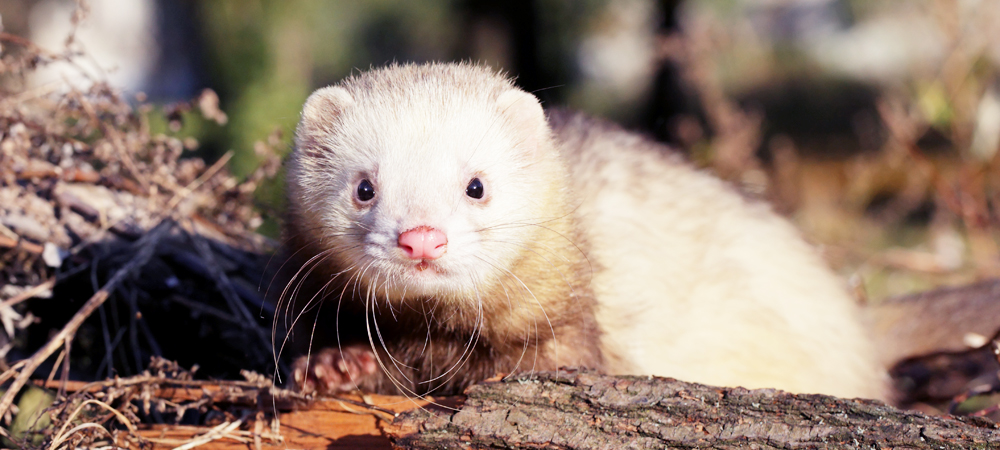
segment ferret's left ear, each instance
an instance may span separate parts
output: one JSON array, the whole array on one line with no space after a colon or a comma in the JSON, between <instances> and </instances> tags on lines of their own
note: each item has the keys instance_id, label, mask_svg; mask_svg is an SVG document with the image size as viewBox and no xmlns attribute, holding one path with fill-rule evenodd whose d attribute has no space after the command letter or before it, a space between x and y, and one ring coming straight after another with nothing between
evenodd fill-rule
<instances>
[{"instance_id":1,"label":"ferret's left ear","mask_svg":"<svg viewBox=\"0 0 1000 450\"><path fill-rule=\"evenodd\" d=\"M511 89L498 96L497 104L503 116L520 132L524 139L521 146L527 150L533 152L547 140L550 132L543 108L535 96L519 89Z\"/></svg>"}]
</instances>

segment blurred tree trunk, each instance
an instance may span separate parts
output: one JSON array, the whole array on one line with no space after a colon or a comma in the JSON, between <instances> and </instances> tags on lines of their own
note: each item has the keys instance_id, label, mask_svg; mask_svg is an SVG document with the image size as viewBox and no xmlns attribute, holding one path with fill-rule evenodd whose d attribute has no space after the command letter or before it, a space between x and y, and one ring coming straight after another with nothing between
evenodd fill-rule
<instances>
[{"instance_id":1,"label":"blurred tree trunk","mask_svg":"<svg viewBox=\"0 0 1000 450\"><path fill-rule=\"evenodd\" d=\"M678 45L683 38L679 15L683 0L658 0L660 17L657 32L657 43L660 48L660 52L651 92L643 108L643 112L639 125L659 141L673 145L678 148L688 148L691 144L691 137L683 135L695 124L704 132L707 128L707 122L695 90L685 78L685 55L676 53L682 46Z\"/></svg>"}]
</instances>

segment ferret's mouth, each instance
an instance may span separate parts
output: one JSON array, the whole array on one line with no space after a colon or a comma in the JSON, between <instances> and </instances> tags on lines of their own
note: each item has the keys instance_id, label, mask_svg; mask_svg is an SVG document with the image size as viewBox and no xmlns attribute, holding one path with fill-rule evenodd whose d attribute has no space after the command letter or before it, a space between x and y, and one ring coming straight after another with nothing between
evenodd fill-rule
<instances>
[{"instance_id":1,"label":"ferret's mouth","mask_svg":"<svg viewBox=\"0 0 1000 450\"><path fill-rule=\"evenodd\" d=\"M420 262L412 266L411 266L414 273L426 275L439 275L443 273L441 267L431 261L425 260L421 260Z\"/></svg>"}]
</instances>

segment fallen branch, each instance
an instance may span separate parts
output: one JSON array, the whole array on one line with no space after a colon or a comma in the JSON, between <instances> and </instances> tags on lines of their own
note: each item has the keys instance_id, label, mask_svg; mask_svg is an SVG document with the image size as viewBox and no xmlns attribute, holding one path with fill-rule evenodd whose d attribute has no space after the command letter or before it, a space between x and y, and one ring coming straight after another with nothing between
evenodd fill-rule
<instances>
[{"instance_id":1,"label":"fallen branch","mask_svg":"<svg viewBox=\"0 0 1000 450\"><path fill-rule=\"evenodd\" d=\"M457 413L416 410L400 415L387 430L397 449L461 448L530 449L695 448L911 448L915 449L1000 448L1000 426L980 418L935 417L891 407L872 400L848 400L822 395L797 395L774 390L713 387L657 377L607 376L584 372L562 372L519 376L506 381L484 383L470 388L465 404Z\"/></svg>"},{"instance_id":2,"label":"fallen branch","mask_svg":"<svg viewBox=\"0 0 1000 450\"><path fill-rule=\"evenodd\" d=\"M1000 337L1000 303L996 301L1000 290L1000 280L988 280L964 286L943 288L887 299L869 308L868 313L872 319L872 330L885 365L889 367L906 359L941 352L959 352L982 346L990 342L989 336ZM970 346L970 335L982 341Z\"/></svg>"}]
</instances>

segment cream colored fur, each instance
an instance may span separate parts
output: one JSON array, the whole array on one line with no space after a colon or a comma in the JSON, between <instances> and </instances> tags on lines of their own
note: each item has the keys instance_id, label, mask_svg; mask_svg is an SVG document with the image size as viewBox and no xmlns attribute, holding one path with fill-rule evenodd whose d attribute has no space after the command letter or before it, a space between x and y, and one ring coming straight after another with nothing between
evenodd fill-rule
<instances>
[{"instance_id":1,"label":"cream colored fur","mask_svg":"<svg viewBox=\"0 0 1000 450\"><path fill-rule=\"evenodd\" d=\"M774 214L766 205L742 199L731 187L669 155L670 150L601 122L564 114L552 116L554 141L549 136L534 97L515 90L503 76L473 65L392 66L316 92L306 105L290 173L291 233L305 233L302 246L316 245L341 267L362 267L356 277L373 285L390 303L415 294L450 299L460 311L465 300L500 280L516 286L503 271L534 244L555 256L538 260L553 267L546 279L565 288L567 277L592 277L606 371L617 374L653 374L718 385L780 388L790 391L884 398L885 377L858 317L857 307L831 272L788 222ZM394 252L396 235L415 226L433 226L449 235L448 253L438 261L440 276L412 271ZM361 179L371 179L378 195L372 206L360 205L351 197ZM471 177L481 177L490 196L487 202L470 201L463 192ZM511 323L494 327L502 335L526 320L513 313L503 320L498 314L485 320ZM559 268L563 256L586 249L587 271L574 264ZM485 305L498 311L517 310L508 299ZM578 238L579 248L565 243Z\"/></svg>"},{"instance_id":2,"label":"cream colored fur","mask_svg":"<svg viewBox=\"0 0 1000 450\"><path fill-rule=\"evenodd\" d=\"M753 388L776 387L795 392L818 392L849 397L885 398L885 374L876 361L874 349L859 319L858 308L835 277L789 223L772 212L766 205L743 200L733 189L711 175L695 170L665 149L621 130L575 116L555 132L570 169L573 189L580 208L576 210L591 249L590 257L597 267L593 281L599 305L597 317L604 334L605 353L622 355L624 363L610 370L614 373L657 374L712 384Z\"/></svg>"}]
</instances>

